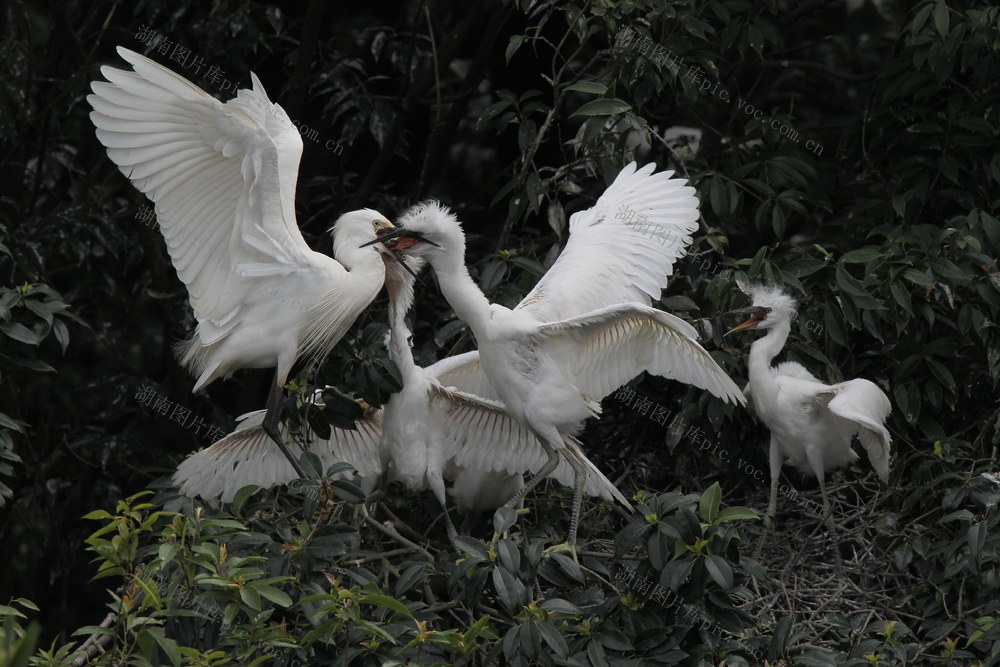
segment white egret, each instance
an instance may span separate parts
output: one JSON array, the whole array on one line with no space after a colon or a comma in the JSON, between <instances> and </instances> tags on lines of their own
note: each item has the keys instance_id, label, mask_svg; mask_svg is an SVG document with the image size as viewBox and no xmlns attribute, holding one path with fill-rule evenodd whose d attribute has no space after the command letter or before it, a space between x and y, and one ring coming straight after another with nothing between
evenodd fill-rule
<instances>
[{"instance_id":1,"label":"white egret","mask_svg":"<svg viewBox=\"0 0 1000 667\"><path fill-rule=\"evenodd\" d=\"M385 270L379 252L361 245L392 225L378 212L368 209L343 214L333 226L335 259L309 249L297 226L293 202L303 141L281 106L271 103L257 77L251 73L253 90L239 90L237 97L223 104L187 80L139 54L120 47L118 52L135 71L101 67L108 82L92 82L91 119L110 158L141 192L151 200L174 267L186 287L198 324L192 337L177 347L183 363L197 377L193 392L242 368L276 368L263 425L301 477L304 473L283 442L278 428L281 391L296 360L305 356L318 365L380 291Z\"/></svg>"},{"instance_id":2,"label":"white egret","mask_svg":"<svg viewBox=\"0 0 1000 667\"><path fill-rule=\"evenodd\" d=\"M748 314L750 318L725 334L746 330L767 330L767 335L754 341L750 348L747 391L756 412L771 431L769 456L771 483L770 495L766 520L772 525L776 510L778 481L782 465L786 463L818 477L822 498L824 519L830 518L830 506L825 487L825 473L855 461L858 457L851 447L852 437L857 434L880 480L887 481L891 438L884 424L891 410L890 400L878 386L865 379L856 379L830 385L821 382L799 363L786 361L773 368L769 364L785 345L796 309L794 300L777 287L753 286L748 289L753 306L732 311L728 314Z\"/></svg>"},{"instance_id":3,"label":"white egret","mask_svg":"<svg viewBox=\"0 0 1000 667\"><path fill-rule=\"evenodd\" d=\"M382 443L383 464L390 478L401 479L407 487L416 490L431 488L444 510L449 536L454 537L456 533L447 511L444 479L454 479L453 493L459 506L471 509L494 509L518 492L523 484L522 474L540 469L545 461L544 451L532 433L507 414L504 405L460 389L465 385L484 394L493 392L480 368L476 352L451 357L423 369L414 362L410 346L410 331L405 319L412 303L415 277L424 260L414 257L409 260L414 271L409 274L398 269L398 263L387 257L386 286L390 301L390 321L389 354L401 372L403 389L392 396L384 410ZM609 500L616 499L628 508L628 501L585 457L576 442L569 441L565 444L578 464L592 473L586 492ZM554 478L567 485L573 478L573 470L564 465L551 472ZM412 210L398 221L402 227L411 221ZM519 452L520 459L501 455L510 451Z\"/></svg>"},{"instance_id":4,"label":"white egret","mask_svg":"<svg viewBox=\"0 0 1000 667\"><path fill-rule=\"evenodd\" d=\"M698 203L693 190L669 172L654 173L652 164L637 170L634 162L624 168L592 208L571 216L569 242L557 260L532 291L512 310L489 301L468 274L464 259L465 237L455 216L435 201L418 206L397 230L380 236L381 240L400 238L393 252L426 257L436 273L443 294L459 316L470 326L479 347L478 361L496 395L480 395L501 400L509 414L539 438L548 460L510 505L556 468L560 454L567 455L566 441L580 431L586 418L600 413L600 399L643 370L691 384L737 404L746 402L739 389L697 342L693 326L650 305L666 285L675 260L682 255L698 220ZM579 492L586 475L580 459L569 456L578 481L574 517L579 515ZM629 223L632 214L642 217L642 226ZM567 543L574 542L574 520Z\"/></svg>"},{"instance_id":5,"label":"white egret","mask_svg":"<svg viewBox=\"0 0 1000 667\"><path fill-rule=\"evenodd\" d=\"M489 386L478 367L478 355L474 352L448 358L425 369L415 364L410 347L410 331L404 319L413 301L413 283L423 261L416 257L409 272L397 261L387 256L385 282L390 301L390 334L387 343L390 357L400 370L404 387L383 408L358 421L357 431L333 428L330 439L320 439L307 431L304 440L323 463L324 470L335 461L346 461L356 468L363 481L382 471L415 492L430 488L444 510L449 537L457 535L447 511L445 480L454 481L452 493L460 510L496 509L522 486L522 474L541 467L546 456L532 434L504 412L503 406L441 383L461 383L464 374L470 386ZM182 462L173 479L185 494L230 501L237 490L249 483L267 487L296 478L286 460L276 456L262 429L263 410L246 416L235 432ZM585 492L610 500L615 499L627 506L627 500L588 462L583 462L593 471ZM566 485L573 482L573 469L562 463L551 476ZM520 460L497 455L497 451L520 451ZM575 441L566 444L576 456L583 457ZM294 439L291 448L301 446Z\"/></svg>"}]
</instances>

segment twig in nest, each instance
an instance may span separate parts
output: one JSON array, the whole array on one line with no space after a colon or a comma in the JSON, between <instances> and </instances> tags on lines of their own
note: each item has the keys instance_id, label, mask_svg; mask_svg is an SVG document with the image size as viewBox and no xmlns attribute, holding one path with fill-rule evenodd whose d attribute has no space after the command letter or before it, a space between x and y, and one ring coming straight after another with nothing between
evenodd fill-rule
<instances>
[{"instance_id":1,"label":"twig in nest","mask_svg":"<svg viewBox=\"0 0 1000 667\"><path fill-rule=\"evenodd\" d=\"M434 558L426 549L404 537L398 532L391 521L387 521L383 524L381 524L371 516L367 515L364 518L367 523L380 532L394 540L424 555L428 561L434 562Z\"/></svg>"}]
</instances>

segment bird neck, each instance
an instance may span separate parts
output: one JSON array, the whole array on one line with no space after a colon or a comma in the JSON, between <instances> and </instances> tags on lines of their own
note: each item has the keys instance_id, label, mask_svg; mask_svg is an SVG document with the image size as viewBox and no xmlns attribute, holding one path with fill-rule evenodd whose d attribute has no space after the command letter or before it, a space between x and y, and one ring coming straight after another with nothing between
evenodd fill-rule
<instances>
[{"instance_id":1,"label":"bird neck","mask_svg":"<svg viewBox=\"0 0 1000 667\"><path fill-rule=\"evenodd\" d=\"M347 272L342 282L338 279L336 287L329 289L310 311L308 321L299 338L299 355L310 357L314 363L321 363L328 355L350 325L366 309L382 288L385 272L384 264L377 252L368 248L351 250L349 246L335 251L335 258Z\"/></svg>"},{"instance_id":2,"label":"bird neck","mask_svg":"<svg viewBox=\"0 0 1000 667\"><path fill-rule=\"evenodd\" d=\"M411 375L417 369L409 342L411 332L406 322L406 316L412 301L412 287L409 291L409 299L404 285L386 283L389 290L389 315L390 333L388 349L390 358L400 371L404 384L407 384Z\"/></svg>"},{"instance_id":3,"label":"bird neck","mask_svg":"<svg viewBox=\"0 0 1000 667\"><path fill-rule=\"evenodd\" d=\"M770 363L784 347L790 332L790 322L782 322L769 329L767 335L755 341L751 346L749 358L749 379L752 386L758 388L775 384L775 380L771 372Z\"/></svg>"},{"instance_id":4,"label":"bird neck","mask_svg":"<svg viewBox=\"0 0 1000 667\"><path fill-rule=\"evenodd\" d=\"M432 264L437 275L441 291L460 319L466 322L477 336L483 325L491 316L491 304L470 275L464 262L464 246L456 252L442 253L433 255Z\"/></svg>"}]
</instances>

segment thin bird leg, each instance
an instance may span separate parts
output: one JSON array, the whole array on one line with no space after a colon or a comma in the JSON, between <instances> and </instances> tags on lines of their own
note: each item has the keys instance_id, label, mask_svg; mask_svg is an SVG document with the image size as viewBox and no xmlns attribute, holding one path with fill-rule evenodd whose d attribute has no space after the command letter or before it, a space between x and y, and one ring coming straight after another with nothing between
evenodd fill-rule
<instances>
[{"instance_id":1,"label":"thin bird leg","mask_svg":"<svg viewBox=\"0 0 1000 667\"><path fill-rule=\"evenodd\" d=\"M267 400L266 411L262 426L267 435L272 439L286 457L299 478L305 478L309 477L285 444L281 436L279 428L280 422L280 405L283 394L281 378L276 373L276 377Z\"/></svg>"},{"instance_id":2,"label":"thin bird leg","mask_svg":"<svg viewBox=\"0 0 1000 667\"><path fill-rule=\"evenodd\" d=\"M825 482L825 475L821 475L818 476L822 500L822 518L823 522L833 526L831 506L827 494Z\"/></svg>"},{"instance_id":3,"label":"thin bird leg","mask_svg":"<svg viewBox=\"0 0 1000 667\"><path fill-rule=\"evenodd\" d=\"M575 478L574 492L570 525L570 529L567 538L567 543L575 550L577 534L582 505L583 493L587 478L588 472L585 466L574 456L571 455L566 457L574 470Z\"/></svg>"},{"instance_id":4,"label":"thin bird leg","mask_svg":"<svg viewBox=\"0 0 1000 667\"><path fill-rule=\"evenodd\" d=\"M456 548L460 550L456 540L458 534L449 514L446 498L447 499L444 481L440 475L434 475L429 478L430 486L442 509L444 516L448 536L450 541Z\"/></svg>"},{"instance_id":5,"label":"thin bird leg","mask_svg":"<svg viewBox=\"0 0 1000 667\"><path fill-rule=\"evenodd\" d=\"M764 518L764 524L767 529L773 532L776 513L777 495L778 494L779 482L777 478L773 478L771 481L768 508Z\"/></svg>"},{"instance_id":6,"label":"thin bird leg","mask_svg":"<svg viewBox=\"0 0 1000 667\"><path fill-rule=\"evenodd\" d=\"M543 439L539 438L539 442L549 458L543 466L521 489L504 504L504 507L511 508L515 508L528 493L532 490L543 480L554 471L558 463L559 457L559 452Z\"/></svg>"},{"instance_id":7,"label":"thin bird leg","mask_svg":"<svg viewBox=\"0 0 1000 667\"><path fill-rule=\"evenodd\" d=\"M764 518L764 523L765 527L773 532L776 514L778 483L783 459L783 455L774 436L772 435L769 447L769 465L771 481L771 487L767 512Z\"/></svg>"}]
</instances>

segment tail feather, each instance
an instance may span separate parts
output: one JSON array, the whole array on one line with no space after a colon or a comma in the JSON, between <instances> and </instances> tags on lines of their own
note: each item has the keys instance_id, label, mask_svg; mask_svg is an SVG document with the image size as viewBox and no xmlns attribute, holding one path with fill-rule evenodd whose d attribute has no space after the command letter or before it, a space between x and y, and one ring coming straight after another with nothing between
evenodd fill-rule
<instances>
[{"instance_id":1,"label":"tail feather","mask_svg":"<svg viewBox=\"0 0 1000 667\"><path fill-rule=\"evenodd\" d=\"M584 493L610 501L616 501L629 511L633 509L629 501L624 495L597 467L583 452L579 441L574 438L568 436L564 438L565 446L562 451L568 456L582 463L587 471L587 478L584 488ZM565 486L574 487L574 470L567 460L562 459L556 469L550 476Z\"/></svg>"}]
</instances>

